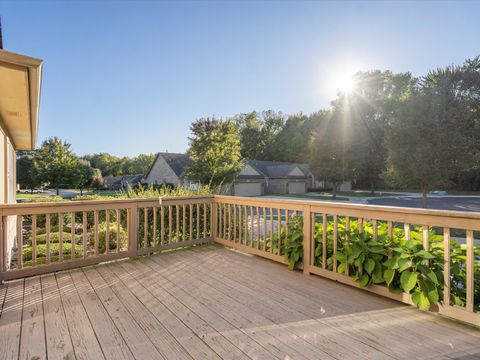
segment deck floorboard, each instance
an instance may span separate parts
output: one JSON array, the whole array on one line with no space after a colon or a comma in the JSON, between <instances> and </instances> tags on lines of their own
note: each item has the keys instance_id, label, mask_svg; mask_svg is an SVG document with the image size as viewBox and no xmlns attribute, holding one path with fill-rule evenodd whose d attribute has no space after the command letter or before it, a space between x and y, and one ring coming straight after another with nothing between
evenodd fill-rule
<instances>
[{"instance_id":1,"label":"deck floorboard","mask_svg":"<svg viewBox=\"0 0 480 360\"><path fill-rule=\"evenodd\" d=\"M265 359L269 360L292 359L480 359L480 330L430 313L316 276L306 276L299 272L288 271L285 266L254 256L250 256L218 246L208 245L156 255L11 281L0 286L0 359L178 359L182 360L201 359Z\"/></svg>"}]
</instances>

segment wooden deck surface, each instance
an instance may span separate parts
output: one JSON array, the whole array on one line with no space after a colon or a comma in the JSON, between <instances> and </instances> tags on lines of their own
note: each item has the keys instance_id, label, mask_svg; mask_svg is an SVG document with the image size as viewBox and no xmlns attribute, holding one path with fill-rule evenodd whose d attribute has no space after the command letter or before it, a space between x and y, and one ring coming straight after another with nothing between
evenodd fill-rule
<instances>
[{"instance_id":1,"label":"wooden deck surface","mask_svg":"<svg viewBox=\"0 0 480 360\"><path fill-rule=\"evenodd\" d=\"M394 302L366 292L314 276L305 276L299 272L290 272L282 265L212 245L143 258L12 281L0 286L0 359L181 359L453 359L480 359L480 330Z\"/></svg>"}]
</instances>

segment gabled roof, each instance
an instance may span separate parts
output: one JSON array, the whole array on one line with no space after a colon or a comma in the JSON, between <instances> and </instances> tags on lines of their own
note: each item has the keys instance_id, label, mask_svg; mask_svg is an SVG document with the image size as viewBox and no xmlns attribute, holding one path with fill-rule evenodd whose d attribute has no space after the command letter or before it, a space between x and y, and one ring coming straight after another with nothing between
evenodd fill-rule
<instances>
[{"instance_id":1,"label":"gabled roof","mask_svg":"<svg viewBox=\"0 0 480 360\"><path fill-rule=\"evenodd\" d=\"M146 179L149 175L154 165L158 160L159 157L162 157L167 163L178 177L182 176L187 166L189 166L192 162L190 156L186 154L174 153L169 153L159 152L150 167L144 176Z\"/></svg>"},{"instance_id":2,"label":"gabled roof","mask_svg":"<svg viewBox=\"0 0 480 360\"><path fill-rule=\"evenodd\" d=\"M286 177L297 178L301 176L295 175L291 175L291 172L298 168L306 177L309 173L309 164L304 164L283 162L271 161L251 160L247 160L246 163L251 166L265 177L272 178L288 178Z\"/></svg>"}]
</instances>

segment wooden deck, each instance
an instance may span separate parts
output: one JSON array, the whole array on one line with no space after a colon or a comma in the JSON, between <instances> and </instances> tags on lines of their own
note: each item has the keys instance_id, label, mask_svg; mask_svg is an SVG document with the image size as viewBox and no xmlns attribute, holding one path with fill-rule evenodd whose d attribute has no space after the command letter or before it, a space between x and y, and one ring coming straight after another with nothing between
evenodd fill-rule
<instances>
[{"instance_id":1,"label":"wooden deck","mask_svg":"<svg viewBox=\"0 0 480 360\"><path fill-rule=\"evenodd\" d=\"M142 258L11 281L0 287L0 359L148 359L418 359L480 359L480 330L353 288L315 276L306 276L299 272L290 272L282 265L212 245Z\"/></svg>"}]
</instances>

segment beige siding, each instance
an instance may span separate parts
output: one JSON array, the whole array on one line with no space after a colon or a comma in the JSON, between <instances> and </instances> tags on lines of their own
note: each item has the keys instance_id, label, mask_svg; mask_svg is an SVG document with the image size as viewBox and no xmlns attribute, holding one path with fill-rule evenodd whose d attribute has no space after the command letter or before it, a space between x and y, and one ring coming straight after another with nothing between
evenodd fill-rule
<instances>
[{"instance_id":1,"label":"beige siding","mask_svg":"<svg viewBox=\"0 0 480 360\"><path fill-rule=\"evenodd\" d=\"M302 194L306 192L306 182L289 182L288 185L288 193L291 194Z\"/></svg>"},{"instance_id":2,"label":"beige siding","mask_svg":"<svg viewBox=\"0 0 480 360\"><path fill-rule=\"evenodd\" d=\"M236 196L257 196L262 195L262 184L259 182L253 182L251 183L236 183L234 186L234 192Z\"/></svg>"},{"instance_id":3,"label":"beige siding","mask_svg":"<svg viewBox=\"0 0 480 360\"><path fill-rule=\"evenodd\" d=\"M158 157L151 170L147 177L146 176L145 182L149 184L157 184L159 185L165 183L169 183L175 185L179 184L181 181L165 160L164 160L162 156L158 156Z\"/></svg>"}]
</instances>

